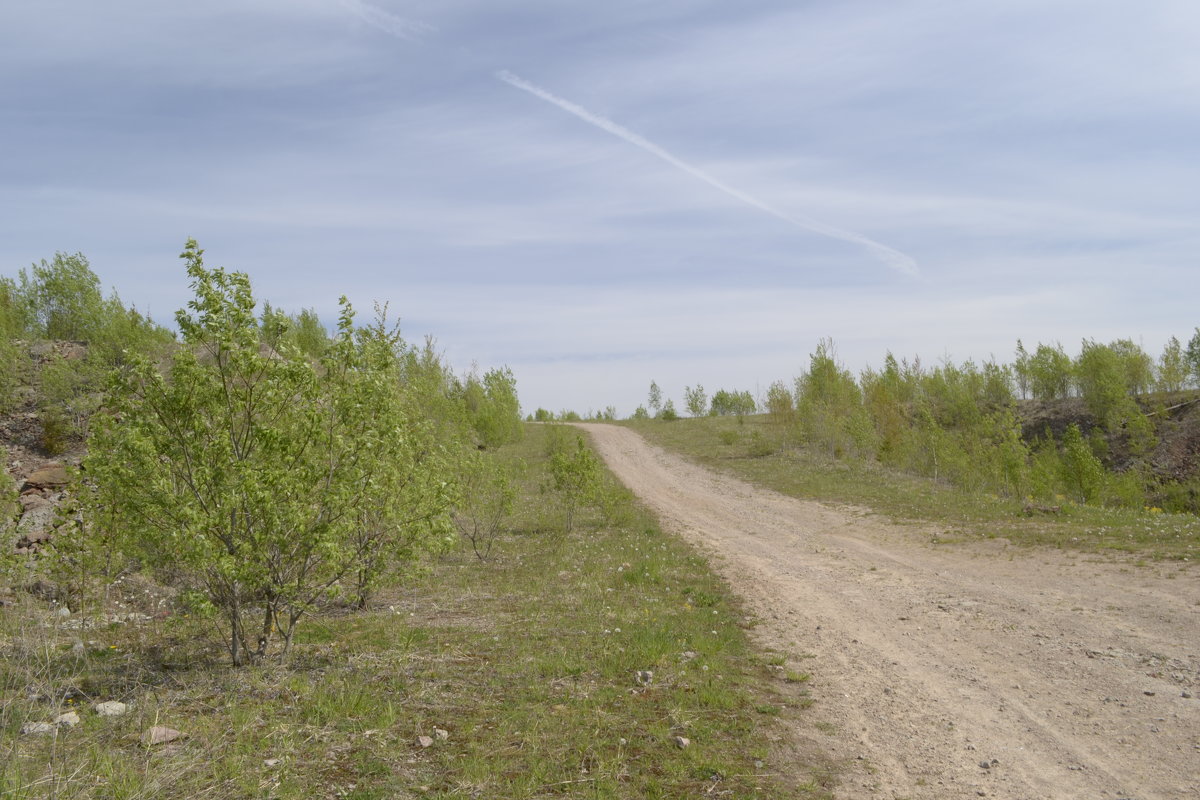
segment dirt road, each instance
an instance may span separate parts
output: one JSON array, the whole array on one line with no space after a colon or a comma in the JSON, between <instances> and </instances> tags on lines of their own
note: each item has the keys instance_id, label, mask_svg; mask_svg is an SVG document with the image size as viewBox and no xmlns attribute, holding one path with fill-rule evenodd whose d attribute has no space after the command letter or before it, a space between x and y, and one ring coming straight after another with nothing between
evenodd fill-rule
<instances>
[{"instance_id":1,"label":"dirt road","mask_svg":"<svg viewBox=\"0 0 1200 800\"><path fill-rule=\"evenodd\" d=\"M757 629L766 642L809 657L797 666L813 674L814 718L829 722L828 752L844 766L840 797L849 798L1162 798L1200 798L1200 582L1196 571L1173 566L1141 567L1085 556L1008 548L1002 542L979 546L933 544L933 531L891 524L864 512L792 499L704 469L649 445L631 430L609 425L583 425L612 470L673 529L712 554L715 565L763 622Z\"/></svg>"}]
</instances>

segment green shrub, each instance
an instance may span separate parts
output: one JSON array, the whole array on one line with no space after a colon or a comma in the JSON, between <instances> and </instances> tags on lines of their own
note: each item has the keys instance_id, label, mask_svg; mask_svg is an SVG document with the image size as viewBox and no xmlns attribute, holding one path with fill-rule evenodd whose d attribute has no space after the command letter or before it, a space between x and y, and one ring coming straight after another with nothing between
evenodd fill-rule
<instances>
[{"instance_id":1,"label":"green shrub","mask_svg":"<svg viewBox=\"0 0 1200 800\"><path fill-rule=\"evenodd\" d=\"M755 430L751 435L748 450L749 455L753 457L764 457L772 455L776 452L776 447L761 431Z\"/></svg>"}]
</instances>

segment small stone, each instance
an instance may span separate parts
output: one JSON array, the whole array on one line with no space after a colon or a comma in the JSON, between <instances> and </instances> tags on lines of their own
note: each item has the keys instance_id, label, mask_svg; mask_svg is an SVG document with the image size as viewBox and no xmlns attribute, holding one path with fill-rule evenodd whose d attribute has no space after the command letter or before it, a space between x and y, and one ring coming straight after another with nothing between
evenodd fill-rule
<instances>
[{"instance_id":1,"label":"small stone","mask_svg":"<svg viewBox=\"0 0 1200 800\"><path fill-rule=\"evenodd\" d=\"M142 744L148 747L173 742L183 738L187 735L175 729L163 726L153 726L144 732L141 738Z\"/></svg>"},{"instance_id":2,"label":"small stone","mask_svg":"<svg viewBox=\"0 0 1200 800\"><path fill-rule=\"evenodd\" d=\"M55 718L54 724L63 727L73 727L79 724L81 720L77 712L73 711L68 711Z\"/></svg>"},{"instance_id":3,"label":"small stone","mask_svg":"<svg viewBox=\"0 0 1200 800\"><path fill-rule=\"evenodd\" d=\"M422 735L417 737L416 743L422 748L428 748L434 744L434 739L428 736Z\"/></svg>"},{"instance_id":4,"label":"small stone","mask_svg":"<svg viewBox=\"0 0 1200 800\"><path fill-rule=\"evenodd\" d=\"M40 734L49 734L58 730L54 724L42 722L33 722L22 725L21 732L22 735Z\"/></svg>"},{"instance_id":5,"label":"small stone","mask_svg":"<svg viewBox=\"0 0 1200 800\"><path fill-rule=\"evenodd\" d=\"M628 744L628 740L623 737L619 739L619 745L624 746Z\"/></svg>"},{"instance_id":6,"label":"small stone","mask_svg":"<svg viewBox=\"0 0 1200 800\"><path fill-rule=\"evenodd\" d=\"M95 705L95 710L99 716L106 717L111 717L120 716L126 713L128 707L124 703L117 701L105 701Z\"/></svg>"},{"instance_id":7,"label":"small stone","mask_svg":"<svg viewBox=\"0 0 1200 800\"><path fill-rule=\"evenodd\" d=\"M264 760L263 764L267 767L273 767L278 765L282 760L278 758L271 758Z\"/></svg>"},{"instance_id":8,"label":"small stone","mask_svg":"<svg viewBox=\"0 0 1200 800\"><path fill-rule=\"evenodd\" d=\"M643 686L650 685L653 680L653 671L647 670L641 670L636 673L636 680L638 684Z\"/></svg>"},{"instance_id":9,"label":"small stone","mask_svg":"<svg viewBox=\"0 0 1200 800\"><path fill-rule=\"evenodd\" d=\"M438 728L434 728L434 732L435 736L438 740L448 740L450 735L448 731L443 729Z\"/></svg>"},{"instance_id":10,"label":"small stone","mask_svg":"<svg viewBox=\"0 0 1200 800\"><path fill-rule=\"evenodd\" d=\"M1183 690L1181 693L1181 697L1185 699L1190 699L1193 697L1192 693L1187 690Z\"/></svg>"},{"instance_id":11,"label":"small stone","mask_svg":"<svg viewBox=\"0 0 1200 800\"><path fill-rule=\"evenodd\" d=\"M675 746L681 749L687 748L690 744L690 739L682 736L676 736L672 738Z\"/></svg>"},{"instance_id":12,"label":"small stone","mask_svg":"<svg viewBox=\"0 0 1200 800\"><path fill-rule=\"evenodd\" d=\"M991 768L991 764L988 760L984 760L979 762L979 766L983 769L988 770Z\"/></svg>"},{"instance_id":13,"label":"small stone","mask_svg":"<svg viewBox=\"0 0 1200 800\"><path fill-rule=\"evenodd\" d=\"M71 616L71 612L70 609L64 606L61 606L55 610L54 614L61 618L66 618Z\"/></svg>"}]
</instances>

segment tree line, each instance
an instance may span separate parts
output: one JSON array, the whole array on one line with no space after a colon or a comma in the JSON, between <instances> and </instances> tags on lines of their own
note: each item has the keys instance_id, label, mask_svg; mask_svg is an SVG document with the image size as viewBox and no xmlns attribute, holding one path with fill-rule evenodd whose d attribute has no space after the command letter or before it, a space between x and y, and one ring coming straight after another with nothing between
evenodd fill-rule
<instances>
[{"instance_id":1,"label":"tree line","mask_svg":"<svg viewBox=\"0 0 1200 800\"><path fill-rule=\"evenodd\" d=\"M1038 344L1031 353L1018 341L1013 363L948 361L931 367L887 354L882 365L854 375L839 362L832 340L822 340L810 356L809 369L792 383L776 381L766 392L765 411L783 434L835 458L864 459L957 485L1013 497L1055 502L1065 500L1142 508L1149 505L1176 511L1200 512L1196 480L1154 473L1150 456L1159 443L1155 421L1166 419L1173 408L1195 402L1195 394L1180 393L1200 385L1200 332L1199 328L1186 347L1173 336L1157 360L1128 338L1105 343L1085 338L1077 355L1069 356L1060 344ZM1065 426L1031 424L1033 403L1048 405L1075 403L1083 409Z\"/></svg>"}]
</instances>

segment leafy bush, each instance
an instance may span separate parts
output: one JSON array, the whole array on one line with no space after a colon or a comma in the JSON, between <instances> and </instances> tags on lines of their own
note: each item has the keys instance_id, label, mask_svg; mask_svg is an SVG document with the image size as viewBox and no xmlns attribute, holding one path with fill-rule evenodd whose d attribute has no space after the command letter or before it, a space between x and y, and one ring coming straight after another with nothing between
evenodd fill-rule
<instances>
[{"instance_id":1,"label":"leafy bush","mask_svg":"<svg viewBox=\"0 0 1200 800\"><path fill-rule=\"evenodd\" d=\"M753 457L764 457L772 455L776 452L776 447L761 431L755 430L751 435L748 450L749 455Z\"/></svg>"},{"instance_id":2,"label":"leafy bush","mask_svg":"<svg viewBox=\"0 0 1200 800\"><path fill-rule=\"evenodd\" d=\"M449 536L449 464L432 431L400 393L399 338L382 321L363 330L353 328L353 311L343 298L337 336L318 367L296 348L285 346L277 353L264 348L247 275L205 268L199 246L191 240L183 254L196 296L176 318L187 346L176 350L165 375L149 359L138 357L117 378L111 410L94 424L84 469L90 485L81 498L96 546L116 544L154 569L169 570L199 591L224 619L234 665L261 660L278 634L286 656L299 620L322 599L354 590L361 600L374 577L396 562Z\"/></svg>"},{"instance_id":3,"label":"leafy bush","mask_svg":"<svg viewBox=\"0 0 1200 800\"><path fill-rule=\"evenodd\" d=\"M550 458L548 477L544 488L554 495L563 513L566 532L572 531L580 509L596 500L596 494L600 487L601 470L599 460L585 443L582 435L576 434L572 445L565 437L559 440Z\"/></svg>"},{"instance_id":4,"label":"leafy bush","mask_svg":"<svg viewBox=\"0 0 1200 800\"><path fill-rule=\"evenodd\" d=\"M512 512L517 493L516 486L504 468L493 458L481 452L467 452L459 477L459 491L453 516L455 524L463 538L469 542L476 557L483 561L488 558L501 525Z\"/></svg>"}]
</instances>

